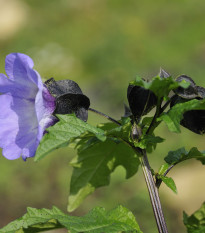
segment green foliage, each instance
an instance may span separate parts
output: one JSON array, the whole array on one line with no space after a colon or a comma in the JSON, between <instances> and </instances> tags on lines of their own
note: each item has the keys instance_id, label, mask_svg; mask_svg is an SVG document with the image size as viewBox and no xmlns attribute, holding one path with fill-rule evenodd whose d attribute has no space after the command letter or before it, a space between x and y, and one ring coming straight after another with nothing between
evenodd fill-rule
<instances>
[{"instance_id":1,"label":"green foliage","mask_svg":"<svg viewBox=\"0 0 205 233\"><path fill-rule=\"evenodd\" d=\"M158 175L157 178L162 180L167 186L168 187L175 193L177 193L177 189L174 181L171 177L167 177L162 175Z\"/></svg>"},{"instance_id":2,"label":"green foliage","mask_svg":"<svg viewBox=\"0 0 205 233\"><path fill-rule=\"evenodd\" d=\"M201 152L195 147L194 147L188 152L184 149L186 148L181 148L175 151L170 151L166 157L165 156L165 161L169 164L173 164L175 165L185 160L192 159L194 159L193 158L198 160L202 162L201 163L205 165L205 152Z\"/></svg>"},{"instance_id":3,"label":"green foliage","mask_svg":"<svg viewBox=\"0 0 205 233\"><path fill-rule=\"evenodd\" d=\"M73 160L71 164L74 168L71 180L70 189L69 203L68 210L71 211L78 207L85 197L93 192L97 188L103 186L108 185L110 181L110 175L115 169L119 165L123 166L126 170L126 178L130 178L132 176L137 172L140 162L137 156L131 148L125 144L113 138L109 138L105 141L100 141L94 138L93 138L79 142L78 151L78 156Z\"/></svg>"},{"instance_id":4,"label":"green foliage","mask_svg":"<svg viewBox=\"0 0 205 233\"><path fill-rule=\"evenodd\" d=\"M199 210L198 210L190 216L188 216L184 211L183 216L183 220L186 227L188 233L204 233L205 231L205 203L203 203L203 204Z\"/></svg>"},{"instance_id":5,"label":"green foliage","mask_svg":"<svg viewBox=\"0 0 205 233\"><path fill-rule=\"evenodd\" d=\"M124 77L130 77L137 72L150 74L155 72L160 63L174 73L178 73L186 66L186 72L192 74L204 83L203 74L205 70L203 59L203 50L204 36L200 29L205 27L204 13L205 1L185 1L172 1L146 2L130 1L128 5L126 1L103 1L99 4L95 1L89 1L89 7L86 1L39 1L24 0L18 2L27 4L20 4L16 9L18 14L19 7L28 10L27 18L23 12L24 23L22 28L17 25L14 33L5 33L7 39L1 40L1 57L2 71L4 56L10 51L28 51L37 63L37 69L43 77L50 77L54 75L61 80L69 73L69 77L77 77L81 83L89 81L96 90L90 90L95 97L97 92L96 106L103 105L111 102L116 103L118 98L122 99L127 79ZM1 163L4 170L2 177L10 177L9 182L13 188L16 184L16 173L22 176L21 190L26 187L23 181L28 179L28 173L31 184L38 183L38 190L42 188L41 196L46 195L44 187L50 187L48 183L55 182L50 177L50 172L47 182L37 182L31 172L39 175L38 181L43 177L38 173L39 165L33 164L32 169L28 169L31 160L21 170L20 161L6 161L2 159ZM14 198L5 183L1 183L1 210L4 214L5 220L9 212L8 207L14 202L9 198L4 206L5 196ZM195 135L190 139L187 135L185 141L189 144L199 139ZM10 206L13 213L18 214L21 208L14 208ZM17 198L19 207L23 205L24 198ZM61 166L60 173L65 174L68 168ZM182 232L178 225L173 232ZM50 202L55 202L54 195L50 197ZM146 226L149 225L149 219L146 219ZM35 21L30 15L37 16ZM44 168L44 160L40 165ZM120 110L117 103L116 111ZM34 199L34 193L32 202L39 201ZM158 161L160 156L154 158ZM59 31L53 30L54 26ZM62 174L61 180L65 179ZM111 194L109 199L114 198ZM52 163L48 158L47 162ZM154 232L151 228L149 232ZM58 153L56 150L56 158Z\"/></svg>"},{"instance_id":6,"label":"green foliage","mask_svg":"<svg viewBox=\"0 0 205 233\"><path fill-rule=\"evenodd\" d=\"M205 164L205 152L200 152L196 147L192 147L190 151L186 151L185 148L179 148L178 150L174 151L170 151L166 157L163 159L167 162L161 166L157 175L157 178L160 179L170 188L176 193L177 193L176 185L175 184L173 179L169 177L164 176L165 173L170 166L171 165L175 165L186 160L191 159L195 159L199 160L202 164Z\"/></svg>"},{"instance_id":7,"label":"green foliage","mask_svg":"<svg viewBox=\"0 0 205 233\"><path fill-rule=\"evenodd\" d=\"M177 87L181 87L186 88L190 85L187 82L183 81L179 83L180 82L175 81L172 77L164 78L156 77L154 78L150 81L149 82L145 81L139 77L137 77L135 81L134 81L129 84L140 86L150 90L159 98L163 97L166 98L167 98L170 91L176 89Z\"/></svg>"},{"instance_id":8,"label":"green foliage","mask_svg":"<svg viewBox=\"0 0 205 233\"><path fill-rule=\"evenodd\" d=\"M132 126L131 122L129 117L124 118L123 116L121 120L122 125L120 126L117 125L113 123L104 123L97 126L105 131L105 135L108 137L118 138L118 139L127 141L128 142L130 138L130 133Z\"/></svg>"},{"instance_id":9,"label":"green foliage","mask_svg":"<svg viewBox=\"0 0 205 233\"><path fill-rule=\"evenodd\" d=\"M169 167L171 165L167 163L162 165L161 166L159 169L158 174L160 175L164 175L164 174L167 170Z\"/></svg>"},{"instance_id":10,"label":"green foliage","mask_svg":"<svg viewBox=\"0 0 205 233\"><path fill-rule=\"evenodd\" d=\"M22 217L12 222L0 230L1 233L32 233L39 232L61 228L65 228L69 230L69 232L74 233L84 232L91 233L98 233L105 232L109 233L128 232L132 232L141 233L139 226L136 221L134 215L127 209L119 205L118 207L110 211L105 211L105 208L96 208L92 210L86 215L82 217L78 217L66 215L60 210L56 207L53 207L51 210L47 209L43 209L27 208L27 213Z\"/></svg>"},{"instance_id":11,"label":"green foliage","mask_svg":"<svg viewBox=\"0 0 205 233\"><path fill-rule=\"evenodd\" d=\"M50 127L47 129L48 133L44 135L44 136L37 150L34 160L37 161L41 160L44 157L49 153L55 149L66 146L69 144L70 139L80 136L83 133L87 132L87 131L93 134L100 140L104 141L106 137L105 138L104 132L103 130L93 126L77 118L76 116L72 115L57 115L57 116L60 121L56 124L54 126Z\"/></svg>"},{"instance_id":12,"label":"green foliage","mask_svg":"<svg viewBox=\"0 0 205 233\"><path fill-rule=\"evenodd\" d=\"M142 149L146 149L147 151L147 152L151 153L153 150L154 149L156 148L157 143L161 143L165 140L164 139L158 136L150 135L144 135L141 139L140 137L140 141L134 145Z\"/></svg>"},{"instance_id":13,"label":"green foliage","mask_svg":"<svg viewBox=\"0 0 205 233\"><path fill-rule=\"evenodd\" d=\"M177 104L170 109L167 113L163 113L158 119L158 121L164 121L171 132L180 133L180 122L183 117L183 115L186 111L193 110L205 110L205 99L201 100L194 99L184 103L181 103Z\"/></svg>"}]
</instances>

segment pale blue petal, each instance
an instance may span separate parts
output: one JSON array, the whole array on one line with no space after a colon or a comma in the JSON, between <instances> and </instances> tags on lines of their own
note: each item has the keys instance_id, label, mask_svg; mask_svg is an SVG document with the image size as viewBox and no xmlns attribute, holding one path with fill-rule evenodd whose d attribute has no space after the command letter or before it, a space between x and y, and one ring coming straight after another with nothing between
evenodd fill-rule
<instances>
[{"instance_id":1,"label":"pale blue petal","mask_svg":"<svg viewBox=\"0 0 205 233\"><path fill-rule=\"evenodd\" d=\"M25 160L29 157L33 157L47 127L54 124L56 122L56 118L52 114L55 109L55 99L50 94L47 89L43 84L40 76L36 71L32 69L33 65L32 59L25 55L16 53L18 54L9 54L6 59L6 65L5 67L8 78L3 74L0 74L0 92L4 94L0 96L0 145L3 149L2 154L8 159L15 159L21 156Z\"/></svg>"},{"instance_id":2,"label":"pale blue petal","mask_svg":"<svg viewBox=\"0 0 205 233\"><path fill-rule=\"evenodd\" d=\"M28 149L26 156L29 157L34 156L34 152L37 148L40 139L38 137L39 131L39 127L38 122L35 111L35 103L31 101L15 97L15 98L10 95L0 95L0 102L5 104L1 107L0 116L0 145L3 149L3 154L6 158L10 159L14 159L20 155L24 156L23 154L23 150ZM13 147L16 150L12 150Z\"/></svg>"}]
</instances>

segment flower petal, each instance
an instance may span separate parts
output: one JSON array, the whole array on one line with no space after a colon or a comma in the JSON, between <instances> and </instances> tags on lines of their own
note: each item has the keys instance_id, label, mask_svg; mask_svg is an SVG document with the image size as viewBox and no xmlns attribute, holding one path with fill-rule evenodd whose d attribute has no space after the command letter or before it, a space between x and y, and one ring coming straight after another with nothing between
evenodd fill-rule
<instances>
[{"instance_id":1,"label":"flower petal","mask_svg":"<svg viewBox=\"0 0 205 233\"><path fill-rule=\"evenodd\" d=\"M57 118L55 118L52 114L54 111L56 107L55 104L55 98L52 96L50 94L45 85L43 88L44 89L39 91L36 97L35 104L36 113L38 120L39 123L41 127L41 128L43 132L47 127L51 126L57 122Z\"/></svg>"},{"instance_id":2,"label":"flower petal","mask_svg":"<svg viewBox=\"0 0 205 233\"><path fill-rule=\"evenodd\" d=\"M34 156L36 150L40 140L39 133L39 129L38 122L35 111L35 102L15 97L8 94L0 95L0 102L3 103L1 107L0 116L0 129L1 127L0 136L0 145L3 149L3 155L9 159L13 159L18 158L21 154L24 158L26 157L30 157ZM27 151L25 155L26 149ZM42 138L42 132L41 135Z\"/></svg>"},{"instance_id":3,"label":"flower petal","mask_svg":"<svg viewBox=\"0 0 205 233\"><path fill-rule=\"evenodd\" d=\"M31 69L33 68L34 64L32 59L28 56L24 54L18 53L12 53L8 55L7 54L5 61L5 69L6 73L11 80L16 80L14 79L18 78L18 81L24 81L23 77L26 75L27 75L27 67Z\"/></svg>"},{"instance_id":4,"label":"flower petal","mask_svg":"<svg viewBox=\"0 0 205 233\"><path fill-rule=\"evenodd\" d=\"M6 58L6 63L5 67L9 80L4 74L0 74L0 92L3 93L10 93L14 96L20 97L28 99L35 99L36 93L38 92L38 88L42 90L43 86L40 76L36 71L32 69L33 65L33 63L32 59L27 56L23 54L17 53L13 54L9 54Z\"/></svg>"},{"instance_id":5,"label":"flower petal","mask_svg":"<svg viewBox=\"0 0 205 233\"><path fill-rule=\"evenodd\" d=\"M9 79L4 74L0 74L0 92L5 94L0 95L0 138L0 145L3 149L3 155L8 159L15 159L21 156L24 160L35 155L35 152L42 138L46 128L56 122L57 120L52 114L55 109L55 99L43 84L40 75L33 69L33 62L31 58L26 55L18 53L8 54L6 61L5 69Z\"/></svg>"}]
</instances>

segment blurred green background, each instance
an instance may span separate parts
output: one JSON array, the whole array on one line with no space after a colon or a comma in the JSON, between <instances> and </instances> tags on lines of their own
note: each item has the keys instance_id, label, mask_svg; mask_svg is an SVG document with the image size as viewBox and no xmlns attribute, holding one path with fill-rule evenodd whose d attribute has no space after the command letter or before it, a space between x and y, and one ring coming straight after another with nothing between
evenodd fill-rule
<instances>
[{"instance_id":1,"label":"blurred green background","mask_svg":"<svg viewBox=\"0 0 205 233\"><path fill-rule=\"evenodd\" d=\"M170 1L160 0L154 1L122 0L0 0L0 72L4 74L4 64L5 56L12 52L21 52L33 57L35 68L45 80L51 77L58 79L70 78L76 81L91 100L91 107L101 111L118 119L123 113L123 102L126 102L126 90L129 82L138 74L146 79L158 74L160 66L175 76L184 73L193 78L198 85L205 86L205 0L177 0ZM38 163L34 163L31 158L26 162L20 159L13 161L6 160L2 155L0 159L0 227L24 214L27 206L39 208L57 206L66 212L67 200L69 189L69 182L72 170L68 163L75 155L75 150L64 148L54 152ZM156 233L157 230L143 176L141 170L133 177L126 181L124 168L118 167L112 176L110 186L98 189L93 195L89 196L79 208L71 214L81 215L86 213L95 206L102 206L109 209L121 204L133 211L142 230L147 233ZM185 210L189 214L199 208L205 198L204 176L205 170L199 162L193 161L187 161L172 170L170 174L175 180L178 190L178 196L162 185L160 192L161 199L170 232L180 233L185 232L182 222L182 211ZM200 136L182 128L182 135L170 134L162 123L157 131L158 135L166 138L166 142L158 146L156 152L148 156L152 165L156 171L163 162L163 158L168 151L184 146L188 149L196 145L200 150L204 150L204 136ZM94 124L105 121L90 112L89 117L89 123Z\"/></svg>"}]
</instances>

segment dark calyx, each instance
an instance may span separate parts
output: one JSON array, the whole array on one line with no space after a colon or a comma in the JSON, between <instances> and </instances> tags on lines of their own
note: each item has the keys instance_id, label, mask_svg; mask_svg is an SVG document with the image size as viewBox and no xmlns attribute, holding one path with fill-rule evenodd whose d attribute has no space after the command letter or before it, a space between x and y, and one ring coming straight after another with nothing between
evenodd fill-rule
<instances>
[{"instance_id":1,"label":"dark calyx","mask_svg":"<svg viewBox=\"0 0 205 233\"><path fill-rule=\"evenodd\" d=\"M88 116L88 112L87 111L90 105L90 101L88 97L83 94L80 88L77 83L71 80L62 80L56 81L52 78L44 82L47 87L51 95L53 95L56 99L56 108L54 112L54 114L68 114L75 113L76 116L80 119L84 121L87 121Z\"/></svg>"}]
</instances>

